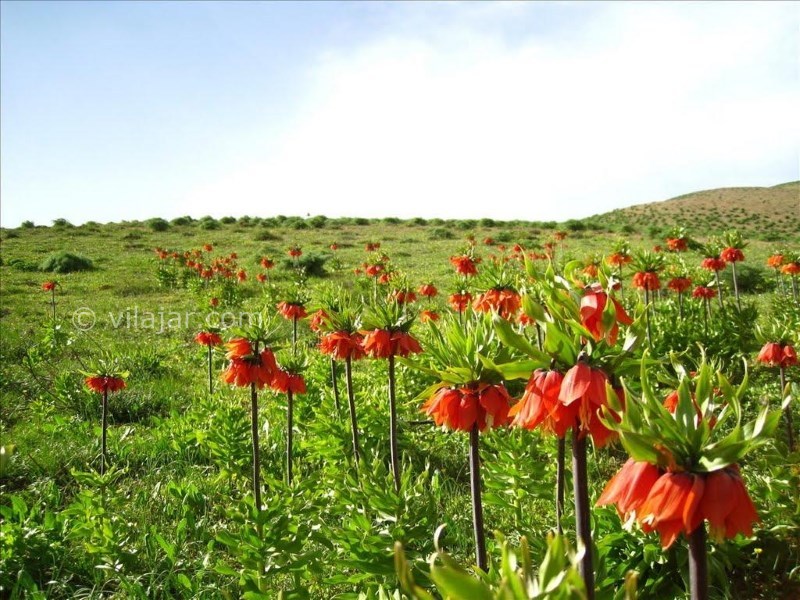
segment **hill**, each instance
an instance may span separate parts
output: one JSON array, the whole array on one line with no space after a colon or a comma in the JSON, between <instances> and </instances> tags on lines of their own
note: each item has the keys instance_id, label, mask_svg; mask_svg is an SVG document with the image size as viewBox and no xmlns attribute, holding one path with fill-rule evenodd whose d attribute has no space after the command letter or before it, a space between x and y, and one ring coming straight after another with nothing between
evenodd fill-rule
<instances>
[{"instance_id":1,"label":"hill","mask_svg":"<svg viewBox=\"0 0 800 600\"><path fill-rule=\"evenodd\" d=\"M800 180L769 187L749 187L721 188L696 192L657 202L637 205L592 217L586 221L600 221L608 226L627 228L631 231L643 232L653 227L666 231L676 225L684 226L699 235L717 234L729 229L737 229L747 237L770 241L796 241L800 236Z\"/></svg>"}]
</instances>

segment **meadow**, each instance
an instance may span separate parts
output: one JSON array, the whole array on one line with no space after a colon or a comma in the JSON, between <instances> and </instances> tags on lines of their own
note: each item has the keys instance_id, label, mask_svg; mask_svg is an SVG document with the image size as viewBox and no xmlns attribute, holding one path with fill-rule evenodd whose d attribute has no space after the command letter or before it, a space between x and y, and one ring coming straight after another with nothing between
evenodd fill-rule
<instances>
[{"instance_id":1,"label":"meadow","mask_svg":"<svg viewBox=\"0 0 800 600\"><path fill-rule=\"evenodd\" d=\"M595 506L607 484L633 452L642 462L651 455L632 441L679 434L645 429L620 409L610 443L600 443L593 429L586 463L595 592L585 590L585 554L577 552L572 468L566 467L564 514L556 514L559 443L547 418L534 429L511 427L505 404L484 429L456 424L424 402L438 391L504 386L513 404L524 394L532 371L586 361L608 372L608 381L646 416L671 390L681 390L677 415L710 452L735 443L714 468L738 468L758 514L752 535L726 535L707 543L708 598L800 598L800 452L790 448L786 415L800 422L796 399L800 367L786 362L782 389L777 363L756 359L765 343L800 346L800 305L796 297L797 275L782 267L800 262L800 234L787 229L776 242L768 227L739 236L687 220L690 230L614 217L557 223L330 218L320 217L180 219L73 226L65 221L2 230L0 321L1 534L0 595L11 598L425 598L681 598L693 595L686 535L664 550L659 536L620 516L614 505ZM238 360L230 348L209 349L195 340L200 331L268 343L284 373L302 377L304 392L287 393L287 385L229 385L220 378ZM319 352L320 339L345 322L352 334L384 329L419 341L422 353L378 350L351 364L360 461L355 458L343 361L335 361ZM476 570L471 428L479 445L488 574ZM85 384L94 374L125 379L125 389L108 395L108 469L101 474L101 396ZM275 307L281 302L340 315L315 332L306 316L294 322ZM718 279L702 262L733 244L745 258L720 267ZM481 307L472 302L491 290L513 292L519 303ZM252 430L258 429L261 507L253 501ZM392 461L388 386L396 388L398 460ZM581 303L594 292L602 302L596 322L588 323ZM636 272L658 274L659 287L636 288ZM448 297L460 292L473 294L462 312L454 311ZM678 277L692 280L680 295L667 283ZM454 256L473 262L477 275L465 274ZM612 294L632 319L614 317ZM691 297L697 285L711 291L706 299ZM425 283L438 288L435 297L422 294ZM721 414L736 406L737 424ZM257 391L257 426L250 421ZM286 464L289 431L294 451ZM558 519L565 535L553 536ZM598 281L604 292L584 287Z\"/></svg>"}]
</instances>

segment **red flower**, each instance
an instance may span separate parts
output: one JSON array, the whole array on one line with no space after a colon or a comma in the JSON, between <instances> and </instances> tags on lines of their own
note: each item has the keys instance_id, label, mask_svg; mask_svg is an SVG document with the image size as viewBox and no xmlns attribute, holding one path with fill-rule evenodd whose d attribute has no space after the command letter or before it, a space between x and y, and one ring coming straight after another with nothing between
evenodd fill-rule
<instances>
[{"instance_id":1,"label":"red flower","mask_svg":"<svg viewBox=\"0 0 800 600\"><path fill-rule=\"evenodd\" d=\"M556 371L547 371L539 369L531 375L521 400L510 409L508 417L514 417L512 425L532 430L541 425L544 430L551 432L560 437L564 437L577 420L579 404L575 403L567 406L559 400L559 395L564 376Z\"/></svg>"},{"instance_id":2,"label":"red flower","mask_svg":"<svg viewBox=\"0 0 800 600\"><path fill-rule=\"evenodd\" d=\"M44 291L53 291L56 285L56 282L52 281L47 281L42 283L41 289Z\"/></svg>"},{"instance_id":3,"label":"red flower","mask_svg":"<svg viewBox=\"0 0 800 600\"><path fill-rule=\"evenodd\" d=\"M267 279L265 274L261 273L257 274L256 278L259 283L265 283Z\"/></svg>"},{"instance_id":4,"label":"red flower","mask_svg":"<svg viewBox=\"0 0 800 600\"><path fill-rule=\"evenodd\" d=\"M310 321L309 326L311 330L315 332L319 332L329 318L329 316L323 309L319 309L312 315Z\"/></svg>"},{"instance_id":5,"label":"red flower","mask_svg":"<svg viewBox=\"0 0 800 600\"><path fill-rule=\"evenodd\" d=\"M725 261L720 258L712 257L705 257L701 263L701 267L707 270L717 272L723 270L726 266Z\"/></svg>"},{"instance_id":6,"label":"red flower","mask_svg":"<svg viewBox=\"0 0 800 600\"><path fill-rule=\"evenodd\" d=\"M619 327L618 322L628 326L633 322L619 302L612 298L615 310L615 317L612 323L603 323L603 316L608 300L608 296L605 292L590 288L581 299L580 313L582 325L590 331L595 340L605 339L608 344L614 345L617 340Z\"/></svg>"},{"instance_id":7,"label":"red flower","mask_svg":"<svg viewBox=\"0 0 800 600\"><path fill-rule=\"evenodd\" d=\"M213 249L213 245L208 243L207 243L203 245L203 250L206 252L211 252Z\"/></svg>"},{"instance_id":8,"label":"red flower","mask_svg":"<svg viewBox=\"0 0 800 600\"><path fill-rule=\"evenodd\" d=\"M519 294L513 290L505 289L490 289L476 298L473 303L473 309L478 312L485 312L496 311L503 318L508 319L518 311L521 304L521 300Z\"/></svg>"},{"instance_id":9,"label":"red flower","mask_svg":"<svg viewBox=\"0 0 800 600\"><path fill-rule=\"evenodd\" d=\"M464 311L469 307L472 300L472 295L468 292L459 293L453 294L449 296L449 302L453 310L454 310L460 313Z\"/></svg>"},{"instance_id":10,"label":"red flower","mask_svg":"<svg viewBox=\"0 0 800 600\"><path fill-rule=\"evenodd\" d=\"M781 273L786 275L790 275L794 276L800 274L800 263L796 262L789 262L781 267Z\"/></svg>"},{"instance_id":11,"label":"red flower","mask_svg":"<svg viewBox=\"0 0 800 600\"><path fill-rule=\"evenodd\" d=\"M778 366L786 368L798 364L796 352L793 346L788 344L785 346L775 342L767 342L761 349L756 360L770 367L774 367Z\"/></svg>"},{"instance_id":12,"label":"red flower","mask_svg":"<svg viewBox=\"0 0 800 600\"><path fill-rule=\"evenodd\" d=\"M207 332L203 331L196 334L195 341L199 344L207 346L215 346L222 345L223 341L219 334L212 332Z\"/></svg>"},{"instance_id":13,"label":"red flower","mask_svg":"<svg viewBox=\"0 0 800 600\"><path fill-rule=\"evenodd\" d=\"M633 513L638 511L646 500L651 490L661 474L657 467L647 462L639 461L629 458L620 470L608 483L596 503L597 506L616 504L617 512L626 520Z\"/></svg>"},{"instance_id":14,"label":"red flower","mask_svg":"<svg viewBox=\"0 0 800 600\"><path fill-rule=\"evenodd\" d=\"M262 257L260 261L261 267L268 270L273 268L274 266L274 261L266 257Z\"/></svg>"},{"instance_id":15,"label":"red flower","mask_svg":"<svg viewBox=\"0 0 800 600\"><path fill-rule=\"evenodd\" d=\"M300 257L302 254L302 250L297 246L292 246L287 252L290 257L295 258Z\"/></svg>"},{"instance_id":16,"label":"red flower","mask_svg":"<svg viewBox=\"0 0 800 600\"><path fill-rule=\"evenodd\" d=\"M694 288L692 295L695 298L703 298L707 299L712 298L717 294L713 288L701 285Z\"/></svg>"},{"instance_id":17,"label":"red flower","mask_svg":"<svg viewBox=\"0 0 800 600\"><path fill-rule=\"evenodd\" d=\"M227 383L242 387L254 384L260 389L270 384L278 368L273 354L270 349L265 349L258 355L254 357L252 347L249 341L240 338L226 344L229 349L227 356L230 362L222 376L223 380ZM240 354L246 350L248 354Z\"/></svg>"},{"instance_id":18,"label":"red flower","mask_svg":"<svg viewBox=\"0 0 800 600\"><path fill-rule=\"evenodd\" d=\"M379 249L381 245L380 243L376 242L370 242L365 245L365 250L368 252L373 252Z\"/></svg>"},{"instance_id":19,"label":"red flower","mask_svg":"<svg viewBox=\"0 0 800 600\"><path fill-rule=\"evenodd\" d=\"M91 390L97 393L117 392L125 388L127 383L121 378L113 376L93 375L85 378L85 385Z\"/></svg>"},{"instance_id":20,"label":"red flower","mask_svg":"<svg viewBox=\"0 0 800 600\"><path fill-rule=\"evenodd\" d=\"M508 421L508 415L510 398L507 391L503 385L491 385L481 384L476 388L472 387L452 388L445 387L441 388L425 402L421 410L433 418L438 427L443 425L453 430L470 431L477 422L479 430L506 425Z\"/></svg>"},{"instance_id":21,"label":"red flower","mask_svg":"<svg viewBox=\"0 0 800 600\"><path fill-rule=\"evenodd\" d=\"M561 241L567 237L567 232L563 231L559 231L555 232L554 237L557 241Z\"/></svg>"},{"instance_id":22,"label":"red flower","mask_svg":"<svg viewBox=\"0 0 800 600\"><path fill-rule=\"evenodd\" d=\"M217 307L219 304L219 299L215 297L211 297L209 301L210 306L215 307Z\"/></svg>"},{"instance_id":23,"label":"red flower","mask_svg":"<svg viewBox=\"0 0 800 600\"><path fill-rule=\"evenodd\" d=\"M597 276L598 271L598 267L594 264L590 264L585 266L582 270L583 274L589 277L593 278Z\"/></svg>"},{"instance_id":24,"label":"red flower","mask_svg":"<svg viewBox=\"0 0 800 600\"><path fill-rule=\"evenodd\" d=\"M430 321L437 321L440 319L440 315L436 312L431 310L422 310L419 315L420 321L423 323Z\"/></svg>"},{"instance_id":25,"label":"red flower","mask_svg":"<svg viewBox=\"0 0 800 600\"><path fill-rule=\"evenodd\" d=\"M283 318L288 320L299 319L306 317L307 313L304 306L299 303L294 303L283 301L277 304L277 308Z\"/></svg>"},{"instance_id":26,"label":"red flower","mask_svg":"<svg viewBox=\"0 0 800 600\"><path fill-rule=\"evenodd\" d=\"M633 286L637 288L652 291L658 290L661 287L658 274L649 270L644 272L638 272L633 275Z\"/></svg>"},{"instance_id":27,"label":"red flower","mask_svg":"<svg viewBox=\"0 0 800 600\"><path fill-rule=\"evenodd\" d=\"M382 285L385 285L389 283L391 279L391 274L389 273L382 273L378 278L378 283Z\"/></svg>"},{"instance_id":28,"label":"red flower","mask_svg":"<svg viewBox=\"0 0 800 600\"><path fill-rule=\"evenodd\" d=\"M405 304L412 303L416 301L416 295L413 291L401 290L394 290L390 296L390 300L394 300L399 304Z\"/></svg>"},{"instance_id":29,"label":"red flower","mask_svg":"<svg viewBox=\"0 0 800 600\"><path fill-rule=\"evenodd\" d=\"M687 242L685 238L667 238L667 245L669 250L675 252L682 252L687 250L688 248Z\"/></svg>"},{"instance_id":30,"label":"red flower","mask_svg":"<svg viewBox=\"0 0 800 600\"><path fill-rule=\"evenodd\" d=\"M608 378L604 372L598 369L593 369L583 362L579 362L565 374L559 394L559 401L568 407L575 403L577 404L580 429L582 434L589 433L597 447L602 447L613 437L614 433L606 428L599 419L598 410L607 403L605 386Z\"/></svg>"},{"instance_id":31,"label":"red flower","mask_svg":"<svg viewBox=\"0 0 800 600\"><path fill-rule=\"evenodd\" d=\"M705 490L700 505L700 512L708 520L711 537L720 540L724 537L733 538L738 532L748 536L752 535L752 525L760 520L752 501L745 487L736 464L732 466L706 475Z\"/></svg>"},{"instance_id":32,"label":"red flower","mask_svg":"<svg viewBox=\"0 0 800 600\"><path fill-rule=\"evenodd\" d=\"M490 246L494 245L494 240L490 237L486 237L483 241L484 245Z\"/></svg>"},{"instance_id":33,"label":"red flower","mask_svg":"<svg viewBox=\"0 0 800 600\"><path fill-rule=\"evenodd\" d=\"M374 264L370 265L365 263L364 266L364 271L367 275L371 277L375 277L379 275L383 271L384 267L382 264Z\"/></svg>"},{"instance_id":34,"label":"red flower","mask_svg":"<svg viewBox=\"0 0 800 600\"><path fill-rule=\"evenodd\" d=\"M234 338L225 344L225 345L228 350L226 354L227 359L251 357L254 353L254 349L250 341L244 338Z\"/></svg>"},{"instance_id":35,"label":"red flower","mask_svg":"<svg viewBox=\"0 0 800 600\"><path fill-rule=\"evenodd\" d=\"M614 253L607 257L606 262L611 266L619 268L631 262L632 262L632 257L628 255L620 253Z\"/></svg>"},{"instance_id":36,"label":"red flower","mask_svg":"<svg viewBox=\"0 0 800 600\"><path fill-rule=\"evenodd\" d=\"M328 247L333 251L337 251L338 249L339 248L337 243L333 243Z\"/></svg>"},{"instance_id":37,"label":"red flower","mask_svg":"<svg viewBox=\"0 0 800 600\"><path fill-rule=\"evenodd\" d=\"M461 275L468 276L477 275L477 270L476 265L478 261L467 255L461 255L459 256L454 256L450 257L450 263L454 266L457 273Z\"/></svg>"},{"instance_id":38,"label":"red flower","mask_svg":"<svg viewBox=\"0 0 800 600\"><path fill-rule=\"evenodd\" d=\"M294 394L302 394L306 393L306 385L302 375L293 373L279 368L274 374L270 383L270 387L277 392L286 393L290 391Z\"/></svg>"},{"instance_id":39,"label":"red flower","mask_svg":"<svg viewBox=\"0 0 800 600\"><path fill-rule=\"evenodd\" d=\"M688 536L699 526L703 519L703 514L699 507L704 494L705 480L703 476L695 474L666 472L656 481L637 513L637 519L645 532L658 531L661 538L662 547L665 549L672 545L682 531Z\"/></svg>"},{"instance_id":40,"label":"red flower","mask_svg":"<svg viewBox=\"0 0 800 600\"><path fill-rule=\"evenodd\" d=\"M427 284L423 284L417 289L421 296L430 298L435 297L438 293L437 288L433 284L429 283Z\"/></svg>"},{"instance_id":41,"label":"red flower","mask_svg":"<svg viewBox=\"0 0 800 600\"><path fill-rule=\"evenodd\" d=\"M774 269L779 269L783 263L784 256L781 254L774 254L767 258L767 265Z\"/></svg>"},{"instance_id":42,"label":"red flower","mask_svg":"<svg viewBox=\"0 0 800 600\"><path fill-rule=\"evenodd\" d=\"M336 360L344 360L348 358L353 360L357 360L365 356L365 352L363 346L363 336L357 333L350 333L346 331L335 331L322 336L319 345L320 351L324 354L333 356Z\"/></svg>"},{"instance_id":43,"label":"red flower","mask_svg":"<svg viewBox=\"0 0 800 600\"><path fill-rule=\"evenodd\" d=\"M373 358L387 358L391 356L397 355L405 357L412 353L420 353L422 350L417 340L407 333L400 331L391 331L383 329L376 329L365 334L363 340L363 347L366 354Z\"/></svg>"},{"instance_id":44,"label":"red flower","mask_svg":"<svg viewBox=\"0 0 800 600\"><path fill-rule=\"evenodd\" d=\"M720 254L720 259L728 263L733 263L743 261L745 258L743 253L741 249L733 247L726 247Z\"/></svg>"},{"instance_id":45,"label":"red flower","mask_svg":"<svg viewBox=\"0 0 800 600\"><path fill-rule=\"evenodd\" d=\"M240 269L237 273L236 275L239 282L243 282L248 278L244 269Z\"/></svg>"},{"instance_id":46,"label":"red flower","mask_svg":"<svg viewBox=\"0 0 800 600\"><path fill-rule=\"evenodd\" d=\"M668 283L666 287L680 294L684 292L690 288L692 283L691 279L684 277L673 277Z\"/></svg>"}]
</instances>

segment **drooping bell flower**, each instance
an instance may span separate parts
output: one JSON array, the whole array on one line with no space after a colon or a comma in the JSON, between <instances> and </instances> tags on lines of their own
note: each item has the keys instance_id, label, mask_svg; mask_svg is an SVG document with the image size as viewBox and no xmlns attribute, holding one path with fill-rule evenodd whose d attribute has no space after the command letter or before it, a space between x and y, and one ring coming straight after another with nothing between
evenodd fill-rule
<instances>
[{"instance_id":1,"label":"drooping bell flower","mask_svg":"<svg viewBox=\"0 0 800 600\"><path fill-rule=\"evenodd\" d=\"M557 371L537 369L530 377L521 400L510 409L508 417L513 417L512 426L522 427L531 430L541 426L543 430L554 433L558 437L563 438L570 429L575 425L579 407L578 403L566 405L559 400L559 396L564 376Z\"/></svg>"},{"instance_id":2,"label":"drooping bell flower","mask_svg":"<svg viewBox=\"0 0 800 600\"><path fill-rule=\"evenodd\" d=\"M409 304L415 302L417 298L415 292L408 290L394 290L390 295L390 300L393 300L400 304Z\"/></svg>"},{"instance_id":3,"label":"drooping bell flower","mask_svg":"<svg viewBox=\"0 0 800 600\"><path fill-rule=\"evenodd\" d=\"M295 245L295 246L290 247L287 252L287 253L291 258L295 259L299 258L302 254L302 251L300 247Z\"/></svg>"},{"instance_id":4,"label":"drooping bell flower","mask_svg":"<svg viewBox=\"0 0 800 600\"><path fill-rule=\"evenodd\" d=\"M278 368L274 374L270 384L271 389L277 392L284 393L292 392L294 394L304 394L307 390L305 381L302 375Z\"/></svg>"},{"instance_id":5,"label":"drooping bell flower","mask_svg":"<svg viewBox=\"0 0 800 600\"><path fill-rule=\"evenodd\" d=\"M796 352L793 346L789 344L784 345L774 342L767 342L761 349L756 360L765 365L771 367L781 367L785 368L798 364Z\"/></svg>"},{"instance_id":6,"label":"drooping bell flower","mask_svg":"<svg viewBox=\"0 0 800 600\"><path fill-rule=\"evenodd\" d=\"M291 302L283 301L276 305L279 312L283 318L288 320L301 319L306 317L307 313L303 304Z\"/></svg>"},{"instance_id":7,"label":"drooping bell flower","mask_svg":"<svg viewBox=\"0 0 800 600\"><path fill-rule=\"evenodd\" d=\"M263 284L266 283L267 279L266 275L262 273L260 273L256 275L256 278L258 282Z\"/></svg>"},{"instance_id":8,"label":"drooping bell flower","mask_svg":"<svg viewBox=\"0 0 800 600\"><path fill-rule=\"evenodd\" d=\"M92 391L103 394L106 393L114 393L126 388L126 383L123 378L114 376L98 375L92 375L85 378L85 385Z\"/></svg>"},{"instance_id":9,"label":"drooping bell flower","mask_svg":"<svg viewBox=\"0 0 800 600\"><path fill-rule=\"evenodd\" d=\"M477 312L487 312L496 311L503 319L511 319L519 310L521 304L521 300L519 295L515 290L503 288L505 289L491 289L479 295L473 302L473 309Z\"/></svg>"},{"instance_id":10,"label":"drooping bell flower","mask_svg":"<svg viewBox=\"0 0 800 600\"><path fill-rule=\"evenodd\" d=\"M430 321L434 322L440 320L440 315L436 312L428 309L420 311L419 316L420 322L425 323Z\"/></svg>"},{"instance_id":11,"label":"drooping bell flower","mask_svg":"<svg viewBox=\"0 0 800 600\"><path fill-rule=\"evenodd\" d=\"M580 315L582 325L588 329L596 341L603 339L610 345L616 344L620 323L624 325L631 325L633 321L618 301L612 297L615 316L611 322L604 321L603 317L609 298L607 294L601 289L594 287L587 290L581 300Z\"/></svg>"},{"instance_id":12,"label":"drooping bell flower","mask_svg":"<svg viewBox=\"0 0 800 600\"><path fill-rule=\"evenodd\" d=\"M195 342L201 345L208 346L215 346L222 345L223 341L221 337L218 333L212 332L202 331L197 333L195 337Z\"/></svg>"},{"instance_id":13,"label":"drooping bell flower","mask_svg":"<svg viewBox=\"0 0 800 600\"><path fill-rule=\"evenodd\" d=\"M632 283L635 288L650 291L654 291L659 290L661 286L657 272L647 271L641 271L634 274Z\"/></svg>"},{"instance_id":14,"label":"drooping bell flower","mask_svg":"<svg viewBox=\"0 0 800 600\"><path fill-rule=\"evenodd\" d=\"M606 258L606 261L609 266L615 267L621 269L623 266L632 262L632 257L628 254L623 253L619 252L615 252L610 255Z\"/></svg>"},{"instance_id":15,"label":"drooping bell flower","mask_svg":"<svg viewBox=\"0 0 800 600\"><path fill-rule=\"evenodd\" d=\"M687 239L680 237L682 238L667 238L667 245L669 250L673 252L685 252L688 248Z\"/></svg>"},{"instance_id":16,"label":"drooping bell flower","mask_svg":"<svg viewBox=\"0 0 800 600\"><path fill-rule=\"evenodd\" d=\"M632 513L636 513L644 503L654 485L661 475L661 471L656 466L644 461L636 461L630 457L620 470L612 478L608 483L596 503L597 506L615 504L619 515L627 520Z\"/></svg>"},{"instance_id":17,"label":"drooping bell flower","mask_svg":"<svg viewBox=\"0 0 800 600\"><path fill-rule=\"evenodd\" d=\"M716 295L716 291L713 288L702 285L695 287L692 293L692 298L708 299L712 298Z\"/></svg>"},{"instance_id":18,"label":"drooping bell flower","mask_svg":"<svg viewBox=\"0 0 800 600\"><path fill-rule=\"evenodd\" d=\"M323 335L319 344L320 351L324 354L333 356L336 360L345 360L349 358L353 360L357 360L365 356L365 352L363 348L363 336L357 333L351 333L344 331L334 331Z\"/></svg>"},{"instance_id":19,"label":"drooping bell flower","mask_svg":"<svg viewBox=\"0 0 800 600\"><path fill-rule=\"evenodd\" d=\"M800 262L794 262L794 261L786 264L781 267L781 273L786 275L795 276L800 274Z\"/></svg>"},{"instance_id":20,"label":"drooping bell flower","mask_svg":"<svg viewBox=\"0 0 800 600\"><path fill-rule=\"evenodd\" d=\"M219 300L217 297L213 297L209 299L209 304L210 306L215 308L219 306Z\"/></svg>"},{"instance_id":21,"label":"drooping bell flower","mask_svg":"<svg viewBox=\"0 0 800 600\"><path fill-rule=\"evenodd\" d=\"M461 292L450 295L448 300L451 308L459 313L463 312L470 306L472 299L472 294L468 292Z\"/></svg>"},{"instance_id":22,"label":"drooping bell flower","mask_svg":"<svg viewBox=\"0 0 800 600\"><path fill-rule=\"evenodd\" d=\"M52 291L55 289L56 283L57 282L51 281L47 281L42 283L41 289L44 291Z\"/></svg>"},{"instance_id":23,"label":"drooping bell flower","mask_svg":"<svg viewBox=\"0 0 800 600\"><path fill-rule=\"evenodd\" d=\"M408 333L400 331L392 331L384 329L376 329L372 331L365 333L363 340L363 347L366 354L373 358L387 358L391 356L397 356L406 357L412 353L420 353L422 350L417 340Z\"/></svg>"},{"instance_id":24,"label":"drooping bell flower","mask_svg":"<svg viewBox=\"0 0 800 600\"><path fill-rule=\"evenodd\" d=\"M259 389L269 385L274 374L277 370L277 366L273 352L266 347L257 356L250 341L244 338L236 338L225 344L228 349L226 358L230 361L222 377L225 382L240 387L244 387L253 384Z\"/></svg>"},{"instance_id":25,"label":"drooping bell flower","mask_svg":"<svg viewBox=\"0 0 800 600\"><path fill-rule=\"evenodd\" d=\"M720 255L720 259L728 263L742 262L745 258L741 249L734 247L726 247L721 251Z\"/></svg>"},{"instance_id":26,"label":"drooping bell flower","mask_svg":"<svg viewBox=\"0 0 800 600\"><path fill-rule=\"evenodd\" d=\"M476 265L480 261L468 255L464 254L465 255L451 256L450 261L459 275L468 276L472 276L477 274L477 269Z\"/></svg>"},{"instance_id":27,"label":"drooping bell flower","mask_svg":"<svg viewBox=\"0 0 800 600\"><path fill-rule=\"evenodd\" d=\"M770 268L777 269L775 270L779 269L783 263L784 257L781 253L777 253L768 257L766 263Z\"/></svg>"},{"instance_id":28,"label":"drooping bell flower","mask_svg":"<svg viewBox=\"0 0 800 600\"><path fill-rule=\"evenodd\" d=\"M683 531L687 537L692 534L703 521L703 516L700 506L705 487L705 479L702 475L684 472L678 473L664 472L655 483L637 512L637 518L644 532L658 531L663 549L669 548Z\"/></svg>"},{"instance_id":29,"label":"drooping bell flower","mask_svg":"<svg viewBox=\"0 0 800 600\"><path fill-rule=\"evenodd\" d=\"M368 242L365 246L365 251L368 252L373 252L379 249L381 245L379 242Z\"/></svg>"},{"instance_id":30,"label":"drooping bell flower","mask_svg":"<svg viewBox=\"0 0 800 600\"><path fill-rule=\"evenodd\" d=\"M702 268L710 271L717 272L721 271L725 269L726 263L723 259L716 257L707 257L702 260L701 265Z\"/></svg>"},{"instance_id":31,"label":"drooping bell flower","mask_svg":"<svg viewBox=\"0 0 800 600\"><path fill-rule=\"evenodd\" d=\"M706 475L705 488L700 504L699 509L703 517L708 520L711 537L719 542L724 538L733 538L739 533L749 537L753 532L753 524L760 520L742 479L737 464L730 467L713 472Z\"/></svg>"},{"instance_id":32,"label":"drooping bell flower","mask_svg":"<svg viewBox=\"0 0 800 600\"><path fill-rule=\"evenodd\" d=\"M213 245L208 243L207 243L203 245L203 249L205 252L209 252L213 251Z\"/></svg>"},{"instance_id":33,"label":"drooping bell flower","mask_svg":"<svg viewBox=\"0 0 800 600\"><path fill-rule=\"evenodd\" d=\"M318 333L329 319L329 316L324 309L319 309L312 314L310 320L309 324L309 328L313 331Z\"/></svg>"},{"instance_id":34,"label":"drooping bell flower","mask_svg":"<svg viewBox=\"0 0 800 600\"><path fill-rule=\"evenodd\" d=\"M559 395L559 401L568 407L576 402L578 409L579 431L581 435L590 434L596 446L601 447L614 437L614 433L606 428L600 420L598 413L602 406L607 405L606 390L605 386L608 379L607 375L602 371L591 367L585 363L580 361L564 375ZM617 392L619 396L621 392Z\"/></svg>"},{"instance_id":35,"label":"drooping bell flower","mask_svg":"<svg viewBox=\"0 0 800 600\"><path fill-rule=\"evenodd\" d=\"M429 298L435 297L438 293L437 289L432 283L428 283L420 286L418 290L420 295L424 297Z\"/></svg>"},{"instance_id":36,"label":"drooping bell flower","mask_svg":"<svg viewBox=\"0 0 800 600\"><path fill-rule=\"evenodd\" d=\"M260 264L263 268L268 270L273 268L275 263L271 259L266 257L262 257L260 261Z\"/></svg>"},{"instance_id":37,"label":"drooping bell flower","mask_svg":"<svg viewBox=\"0 0 800 600\"><path fill-rule=\"evenodd\" d=\"M382 273L384 269L384 265L379 263L373 264L364 263L363 267L366 275L370 277L376 277Z\"/></svg>"},{"instance_id":38,"label":"drooping bell flower","mask_svg":"<svg viewBox=\"0 0 800 600\"><path fill-rule=\"evenodd\" d=\"M244 269L240 269L236 274L238 282L242 282L246 281L247 277L246 272Z\"/></svg>"},{"instance_id":39,"label":"drooping bell flower","mask_svg":"<svg viewBox=\"0 0 800 600\"><path fill-rule=\"evenodd\" d=\"M476 423L480 431L490 428L506 425L509 420L509 410L510 398L504 386L499 384L495 385L481 384L480 385L454 388L446 387L441 388L428 399L422 407L422 411L433 418L435 423L439 426L444 426L450 429L469 432Z\"/></svg>"},{"instance_id":40,"label":"drooping bell flower","mask_svg":"<svg viewBox=\"0 0 800 600\"><path fill-rule=\"evenodd\" d=\"M684 277L672 277L667 284L667 288L674 291L679 294L681 294L685 292L691 287L692 283L691 279Z\"/></svg>"},{"instance_id":41,"label":"drooping bell flower","mask_svg":"<svg viewBox=\"0 0 800 600\"><path fill-rule=\"evenodd\" d=\"M337 251L339 247L337 243L331 243L329 247L333 252Z\"/></svg>"}]
</instances>

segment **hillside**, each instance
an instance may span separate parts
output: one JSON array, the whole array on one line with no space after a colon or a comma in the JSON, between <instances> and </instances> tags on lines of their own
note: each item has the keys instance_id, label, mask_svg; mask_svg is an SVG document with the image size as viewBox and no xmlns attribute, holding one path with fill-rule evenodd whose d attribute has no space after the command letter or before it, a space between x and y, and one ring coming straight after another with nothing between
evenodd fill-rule
<instances>
[{"instance_id":1,"label":"hillside","mask_svg":"<svg viewBox=\"0 0 800 600\"><path fill-rule=\"evenodd\" d=\"M590 218L612 226L623 227L628 226L635 231L656 227L666 230L675 225L682 225L699 235L719 233L727 229L738 229L747 237L758 238L767 241L796 241L800 236L800 180L770 187L751 187L721 188L696 192L663 201L637 205Z\"/></svg>"}]
</instances>

